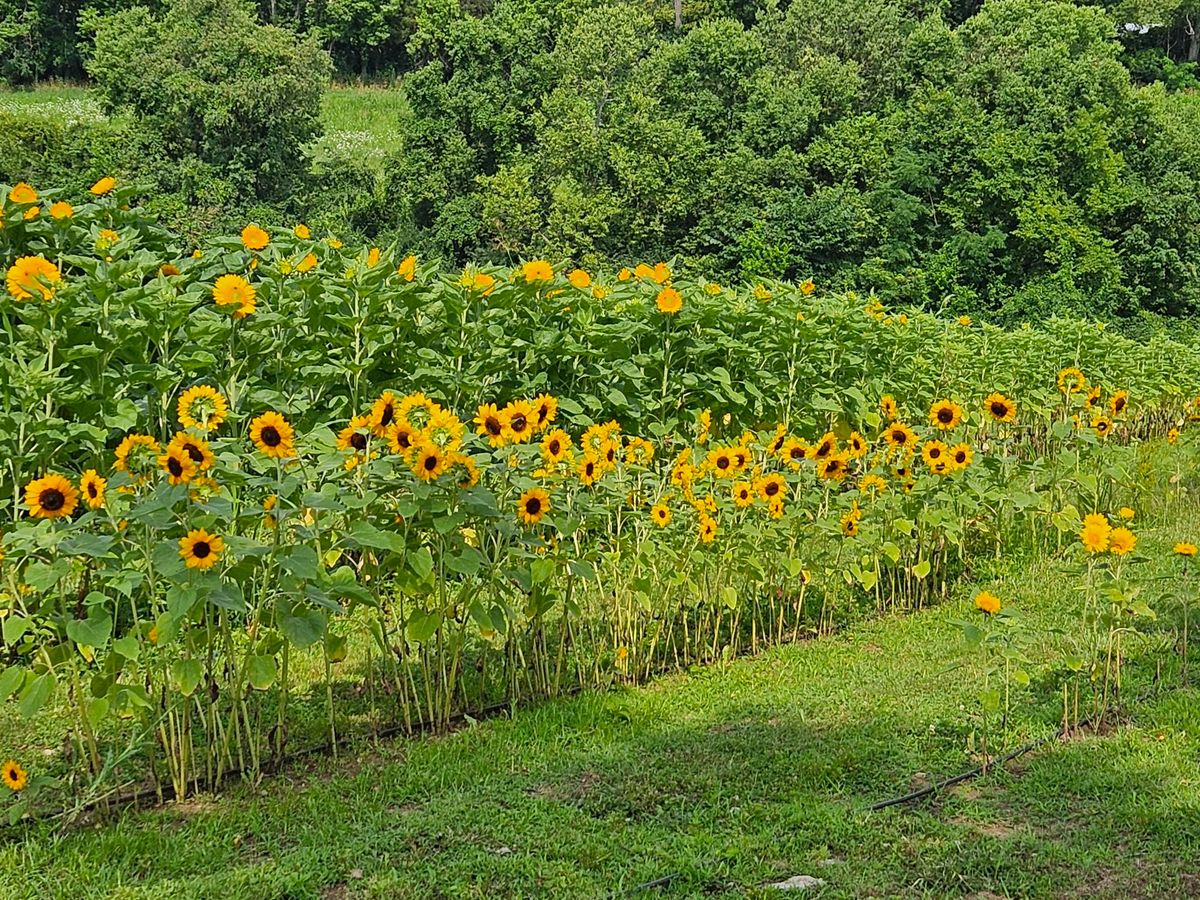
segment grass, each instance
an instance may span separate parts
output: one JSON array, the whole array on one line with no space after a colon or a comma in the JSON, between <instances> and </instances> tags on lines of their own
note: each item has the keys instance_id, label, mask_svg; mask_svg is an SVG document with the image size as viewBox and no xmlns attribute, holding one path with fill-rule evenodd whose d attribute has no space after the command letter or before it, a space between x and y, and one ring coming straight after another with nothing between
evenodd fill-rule
<instances>
[{"instance_id":1,"label":"grass","mask_svg":"<svg viewBox=\"0 0 1200 900\"><path fill-rule=\"evenodd\" d=\"M321 119L327 134L325 140L344 147L364 147L377 153L389 153L399 148L400 122L410 113L403 94L395 88L334 85L322 96ZM102 113L86 87L54 84L23 91L0 90L0 113L8 112L47 117L60 117L72 120L102 118Z\"/></svg>"},{"instance_id":2,"label":"grass","mask_svg":"<svg viewBox=\"0 0 1200 900\"><path fill-rule=\"evenodd\" d=\"M31 826L0 857L0 897L604 897L671 875L647 897L751 897L774 895L760 886L800 873L826 880L819 896L1172 897L1200 894L1200 692L1179 690L1133 706L1118 727L1053 746L923 805L870 813L869 804L969 767L970 714L980 679L976 660L965 655L954 620L970 614L965 596L922 613L859 625L832 639L774 649L758 657L660 680L645 688L558 700L440 738L367 744L337 760L321 759L261 783L59 836L47 825ZM1082 599L1052 561L1036 560L1010 568L993 586L1042 635L1072 626ZM1036 688L1019 696L1009 746L1055 730L1057 713L1054 691ZM1200 512L1190 511L1167 527L1142 530L1140 548L1163 561L1176 537L1200 532ZM1035 655L1053 666L1063 637L1040 640ZM1130 692L1146 688L1150 669L1131 672ZM1149 565L1169 576L1172 561Z\"/></svg>"}]
</instances>

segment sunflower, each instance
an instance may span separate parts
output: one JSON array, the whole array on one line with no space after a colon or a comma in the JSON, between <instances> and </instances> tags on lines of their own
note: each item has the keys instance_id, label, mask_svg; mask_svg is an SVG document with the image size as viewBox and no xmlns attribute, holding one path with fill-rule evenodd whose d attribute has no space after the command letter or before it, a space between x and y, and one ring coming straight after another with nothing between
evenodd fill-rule
<instances>
[{"instance_id":1,"label":"sunflower","mask_svg":"<svg viewBox=\"0 0 1200 900\"><path fill-rule=\"evenodd\" d=\"M1083 521L1083 525L1080 535L1080 539L1085 549L1092 553L1100 553L1108 549L1112 528L1104 514L1094 513L1086 516Z\"/></svg>"},{"instance_id":2,"label":"sunflower","mask_svg":"<svg viewBox=\"0 0 1200 900\"><path fill-rule=\"evenodd\" d=\"M89 188L90 193L97 197L102 196L112 191L117 184L116 179L110 176L103 176Z\"/></svg>"},{"instance_id":3,"label":"sunflower","mask_svg":"<svg viewBox=\"0 0 1200 900\"><path fill-rule=\"evenodd\" d=\"M104 506L107 481L93 469L89 469L80 477L80 491L87 505L92 509L97 509Z\"/></svg>"},{"instance_id":4,"label":"sunflower","mask_svg":"<svg viewBox=\"0 0 1200 900\"><path fill-rule=\"evenodd\" d=\"M847 440L846 446L851 459L859 459L866 455L869 449L866 439L858 431L852 431Z\"/></svg>"},{"instance_id":5,"label":"sunflower","mask_svg":"<svg viewBox=\"0 0 1200 900\"><path fill-rule=\"evenodd\" d=\"M408 459L409 465L414 474L423 481L433 481L446 471L449 464L450 457L444 450L428 439L421 439L410 452Z\"/></svg>"},{"instance_id":6,"label":"sunflower","mask_svg":"<svg viewBox=\"0 0 1200 900\"><path fill-rule=\"evenodd\" d=\"M788 440L787 429L783 424L779 424L776 428L774 436L767 446L767 454L774 456L780 456Z\"/></svg>"},{"instance_id":7,"label":"sunflower","mask_svg":"<svg viewBox=\"0 0 1200 900\"><path fill-rule=\"evenodd\" d=\"M51 217L57 220L63 220L72 218L74 214L74 209L72 205L65 201L59 201L54 203L50 206L48 211Z\"/></svg>"},{"instance_id":8,"label":"sunflower","mask_svg":"<svg viewBox=\"0 0 1200 900\"><path fill-rule=\"evenodd\" d=\"M350 421L337 435L336 445L339 450L358 454L366 453L369 445L370 416L357 415L353 417Z\"/></svg>"},{"instance_id":9,"label":"sunflower","mask_svg":"<svg viewBox=\"0 0 1200 900\"><path fill-rule=\"evenodd\" d=\"M1068 367L1061 370L1057 378L1057 385L1060 392L1067 396L1073 393L1083 392L1087 389L1088 383L1086 378L1081 370L1075 367Z\"/></svg>"},{"instance_id":10,"label":"sunflower","mask_svg":"<svg viewBox=\"0 0 1200 900\"><path fill-rule=\"evenodd\" d=\"M699 521L698 530L699 541L706 544L711 543L715 540L718 528L716 520L708 515L702 515Z\"/></svg>"},{"instance_id":11,"label":"sunflower","mask_svg":"<svg viewBox=\"0 0 1200 900\"><path fill-rule=\"evenodd\" d=\"M655 300L657 309L662 313L666 315L675 315L682 309L682 298L680 293L672 287L668 286L661 289L658 293Z\"/></svg>"},{"instance_id":12,"label":"sunflower","mask_svg":"<svg viewBox=\"0 0 1200 900\"><path fill-rule=\"evenodd\" d=\"M951 448L949 452L952 463L955 468L959 470L963 470L970 466L973 460L973 452L970 446L965 443L960 443Z\"/></svg>"},{"instance_id":13,"label":"sunflower","mask_svg":"<svg viewBox=\"0 0 1200 900\"><path fill-rule=\"evenodd\" d=\"M777 520L783 517L785 510L785 499L782 495L778 495L770 500L767 505L768 512L771 518Z\"/></svg>"},{"instance_id":14,"label":"sunflower","mask_svg":"<svg viewBox=\"0 0 1200 900\"><path fill-rule=\"evenodd\" d=\"M1128 400L1128 392L1124 390L1119 390L1112 395L1109 401L1109 407L1111 414L1114 418L1120 416L1127 406Z\"/></svg>"},{"instance_id":15,"label":"sunflower","mask_svg":"<svg viewBox=\"0 0 1200 900\"><path fill-rule=\"evenodd\" d=\"M416 430L425 429L431 422L435 416L443 411L441 406L421 392L415 392L407 395L399 401L394 414L398 420L407 422Z\"/></svg>"},{"instance_id":16,"label":"sunflower","mask_svg":"<svg viewBox=\"0 0 1200 900\"><path fill-rule=\"evenodd\" d=\"M255 251L259 251L266 248L269 243L269 235L260 227L257 224L251 223L244 228L241 233L241 239L243 244L248 250Z\"/></svg>"},{"instance_id":17,"label":"sunflower","mask_svg":"<svg viewBox=\"0 0 1200 900\"><path fill-rule=\"evenodd\" d=\"M724 447L713 447L708 453L705 459L705 465L713 470L717 477L724 478L732 477L736 470L734 458L729 449Z\"/></svg>"},{"instance_id":18,"label":"sunflower","mask_svg":"<svg viewBox=\"0 0 1200 900\"><path fill-rule=\"evenodd\" d=\"M734 464L735 470L739 472L743 470L748 466L750 459L750 451L743 443L730 448L730 453Z\"/></svg>"},{"instance_id":19,"label":"sunflower","mask_svg":"<svg viewBox=\"0 0 1200 900\"><path fill-rule=\"evenodd\" d=\"M582 484L586 486L590 486L596 483L603 475L603 470L596 458L588 453L580 462L577 469L579 479Z\"/></svg>"},{"instance_id":20,"label":"sunflower","mask_svg":"<svg viewBox=\"0 0 1200 900\"><path fill-rule=\"evenodd\" d=\"M390 427L397 420L399 401L391 391L385 391L375 400L370 413L370 422L373 433L378 437L386 436Z\"/></svg>"},{"instance_id":21,"label":"sunflower","mask_svg":"<svg viewBox=\"0 0 1200 900\"><path fill-rule=\"evenodd\" d=\"M833 454L817 461L817 473L821 479L841 482L847 474L849 459L848 454L845 451Z\"/></svg>"},{"instance_id":22,"label":"sunflower","mask_svg":"<svg viewBox=\"0 0 1200 900\"><path fill-rule=\"evenodd\" d=\"M638 437L630 438L626 448L625 457L627 463L634 464L648 465L653 461L655 453L654 444L648 440Z\"/></svg>"},{"instance_id":23,"label":"sunflower","mask_svg":"<svg viewBox=\"0 0 1200 900\"><path fill-rule=\"evenodd\" d=\"M659 503L652 507L650 513L651 519L658 527L663 528L670 524L672 517L672 513L668 506L664 503Z\"/></svg>"},{"instance_id":24,"label":"sunflower","mask_svg":"<svg viewBox=\"0 0 1200 900\"><path fill-rule=\"evenodd\" d=\"M572 442L568 433L560 428L551 431L544 437L541 443L541 453L546 463L552 465L557 464L568 458L572 451Z\"/></svg>"},{"instance_id":25,"label":"sunflower","mask_svg":"<svg viewBox=\"0 0 1200 900\"><path fill-rule=\"evenodd\" d=\"M807 457L809 449L808 443L801 438L788 438L784 443L780 453L781 457L794 469L799 469L801 464Z\"/></svg>"},{"instance_id":26,"label":"sunflower","mask_svg":"<svg viewBox=\"0 0 1200 900\"><path fill-rule=\"evenodd\" d=\"M254 301L256 293L255 288L244 278L236 274L226 274L218 278L214 284L212 292L215 303L220 306L229 306L234 305L243 306Z\"/></svg>"},{"instance_id":27,"label":"sunflower","mask_svg":"<svg viewBox=\"0 0 1200 900\"><path fill-rule=\"evenodd\" d=\"M387 430L386 434L389 447L393 453L402 456L407 456L418 440L420 435L407 424L396 420Z\"/></svg>"},{"instance_id":28,"label":"sunflower","mask_svg":"<svg viewBox=\"0 0 1200 900\"><path fill-rule=\"evenodd\" d=\"M737 481L732 486L732 496L735 503L739 508L745 508L751 505L754 501L754 490L753 486L750 482L742 481Z\"/></svg>"},{"instance_id":29,"label":"sunflower","mask_svg":"<svg viewBox=\"0 0 1200 900\"><path fill-rule=\"evenodd\" d=\"M35 294L40 296L42 300L49 300L55 296L55 285L62 281L61 272L56 264L40 256L25 256L17 259L7 271L6 286L10 295L18 300L34 299Z\"/></svg>"},{"instance_id":30,"label":"sunflower","mask_svg":"<svg viewBox=\"0 0 1200 900\"><path fill-rule=\"evenodd\" d=\"M209 470L215 463L215 457L207 440L182 432L175 435L168 445L168 451L174 449L185 452L200 472Z\"/></svg>"},{"instance_id":31,"label":"sunflower","mask_svg":"<svg viewBox=\"0 0 1200 900\"><path fill-rule=\"evenodd\" d=\"M479 481L479 469L474 459L470 455L459 452L451 455L451 466L461 467L462 473L458 481L459 487L464 489L476 486Z\"/></svg>"},{"instance_id":32,"label":"sunflower","mask_svg":"<svg viewBox=\"0 0 1200 900\"><path fill-rule=\"evenodd\" d=\"M975 598L974 603L976 607L987 615L996 615L1001 609L1001 602L999 598L989 591L983 590L978 593Z\"/></svg>"},{"instance_id":33,"label":"sunflower","mask_svg":"<svg viewBox=\"0 0 1200 900\"><path fill-rule=\"evenodd\" d=\"M188 482L198 474L198 468L188 452L172 444L168 446L167 451L159 456L158 465L168 474L168 480L171 485L176 485Z\"/></svg>"},{"instance_id":34,"label":"sunflower","mask_svg":"<svg viewBox=\"0 0 1200 900\"><path fill-rule=\"evenodd\" d=\"M815 461L823 459L837 452L838 446L836 437L833 432L827 432L819 441L809 449L808 454L809 458Z\"/></svg>"},{"instance_id":35,"label":"sunflower","mask_svg":"<svg viewBox=\"0 0 1200 900\"><path fill-rule=\"evenodd\" d=\"M1122 556L1132 551L1136 545L1137 539L1131 530L1126 527L1122 526L1111 529L1109 540L1109 551L1116 555Z\"/></svg>"},{"instance_id":36,"label":"sunflower","mask_svg":"<svg viewBox=\"0 0 1200 900\"><path fill-rule=\"evenodd\" d=\"M932 405L929 414L930 424L941 430L948 431L958 426L962 419L962 410L960 406L951 400L939 400Z\"/></svg>"},{"instance_id":37,"label":"sunflower","mask_svg":"<svg viewBox=\"0 0 1200 900\"><path fill-rule=\"evenodd\" d=\"M994 392L984 400L983 407L986 413L996 422L1009 423L1016 421L1016 405L1013 401L1002 394Z\"/></svg>"},{"instance_id":38,"label":"sunflower","mask_svg":"<svg viewBox=\"0 0 1200 900\"><path fill-rule=\"evenodd\" d=\"M856 536L859 532L859 527L862 516L862 512L858 505L857 501L854 501L852 508L843 515L840 520L840 526L842 534L849 537Z\"/></svg>"},{"instance_id":39,"label":"sunflower","mask_svg":"<svg viewBox=\"0 0 1200 900\"><path fill-rule=\"evenodd\" d=\"M430 417L428 423L425 427L424 434L436 444L446 450L453 451L458 450L461 444L465 429L464 425L454 413L439 407ZM399 421L397 425L403 424Z\"/></svg>"},{"instance_id":40,"label":"sunflower","mask_svg":"<svg viewBox=\"0 0 1200 900\"><path fill-rule=\"evenodd\" d=\"M115 457L114 468L119 471L133 472L149 468L160 452L160 446L154 438L148 435L140 434L129 434L122 439L115 451Z\"/></svg>"},{"instance_id":41,"label":"sunflower","mask_svg":"<svg viewBox=\"0 0 1200 900\"><path fill-rule=\"evenodd\" d=\"M876 474L870 474L863 477L860 483L859 488L860 493L864 495L877 495L886 492L887 488L887 483L885 479Z\"/></svg>"},{"instance_id":42,"label":"sunflower","mask_svg":"<svg viewBox=\"0 0 1200 900\"><path fill-rule=\"evenodd\" d=\"M502 432L506 441L514 443L520 443L529 439L534 432L537 414L532 404L526 400L516 400L509 403L500 413Z\"/></svg>"},{"instance_id":43,"label":"sunflower","mask_svg":"<svg viewBox=\"0 0 1200 900\"><path fill-rule=\"evenodd\" d=\"M182 427L205 431L215 430L228 416L228 405L224 397L215 389L206 385L198 385L189 388L180 396L177 407L178 418Z\"/></svg>"},{"instance_id":44,"label":"sunflower","mask_svg":"<svg viewBox=\"0 0 1200 900\"><path fill-rule=\"evenodd\" d=\"M1112 431L1112 420L1102 414L1092 419L1091 427L1099 438L1104 438Z\"/></svg>"},{"instance_id":45,"label":"sunflower","mask_svg":"<svg viewBox=\"0 0 1200 900\"><path fill-rule=\"evenodd\" d=\"M769 502L775 498L785 496L787 489L787 483L783 476L777 473L771 474L759 477L753 485L763 500Z\"/></svg>"},{"instance_id":46,"label":"sunflower","mask_svg":"<svg viewBox=\"0 0 1200 900\"><path fill-rule=\"evenodd\" d=\"M558 408L558 400L550 394L542 393L534 399L533 404L536 414L535 431L540 432L546 428L556 420Z\"/></svg>"},{"instance_id":47,"label":"sunflower","mask_svg":"<svg viewBox=\"0 0 1200 900\"><path fill-rule=\"evenodd\" d=\"M1098 384L1089 388L1084 404L1086 408L1092 408L1098 404L1102 395L1102 389Z\"/></svg>"},{"instance_id":48,"label":"sunflower","mask_svg":"<svg viewBox=\"0 0 1200 900\"><path fill-rule=\"evenodd\" d=\"M550 498L547 492L539 488L531 488L522 493L517 505L518 511L518 518L527 525L537 524L549 510L551 506Z\"/></svg>"},{"instance_id":49,"label":"sunflower","mask_svg":"<svg viewBox=\"0 0 1200 900\"><path fill-rule=\"evenodd\" d=\"M1135 510L1127 506L1125 507L1121 507L1118 511L1118 515L1124 520L1129 521L1135 518L1136 514Z\"/></svg>"},{"instance_id":50,"label":"sunflower","mask_svg":"<svg viewBox=\"0 0 1200 900\"><path fill-rule=\"evenodd\" d=\"M894 422L885 430L884 435L885 440L893 451L898 450L909 450L916 444L916 435L910 427L901 422Z\"/></svg>"},{"instance_id":51,"label":"sunflower","mask_svg":"<svg viewBox=\"0 0 1200 900\"><path fill-rule=\"evenodd\" d=\"M250 424L250 438L261 453L271 458L284 459L295 456L294 443L295 433L291 424L280 413L268 411L255 418Z\"/></svg>"},{"instance_id":52,"label":"sunflower","mask_svg":"<svg viewBox=\"0 0 1200 900\"><path fill-rule=\"evenodd\" d=\"M492 447L502 447L505 442L504 426L500 411L496 405L491 403L479 405L474 421L476 428L476 433L487 437Z\"/></svg>"},{"instance_id":53,"label":"sunflower","mask_svg":"<svg viewBox=\"0 0 1200 900\"><path fill-rule=\"evenodd\" d=\"M889 422L893 422L898 418L899 412L897 403L892 395L888 394L880 398L880 409L887 418Z\"/></svg>"},{"instance_id":54,"label":"sunflower","mask_svg":"<svg viewBox=\"0 0 1200 900\"><path fill-rule=\"evenodd\" d=\"M32 186L25 182L20 182L13 186L8 195L9 201L15 204L19 204L23 205L36 203L38 200L38 195L36 191Z\"/></svg>"},{"instance_id":55,"label":"sunflower","mask_svg":"<svg viewBox=\"0 0 1200 900\"><path fill-rule=\"evenodd\" d=\"M189 568L206 570L216 565L225 546L221 537L211 534L204 529L196 529L191 531L179 541L179 553Z\"/></svg>"},{"instance_id":56,"label":"sunflower","mask_svg":"<svg viewBox=\"0 0 1200 900\"><path fill-rule=\"evenodd\" d=\"M67 517L72 515L78 503L79 495L76 489L68 479L55 473L51 473L28 483L25 489L25 502L31 516L35 518L53 519Z\"/></svg>"},{"instance_id":57,"label":"sunflower","mask_svg":"<svg viewBox=\"0 0 1200 900\"><path fill-rule=\"evenodd\" d=\"M1179 437L1179 433L1178 429L1173 427L1168 431L1167 436L1168 443L1173 445L1177 443Z\"/></svg>"},{"instance_id":58,"label":"sunflower","mask_svg":"<svg viewBox=\"0 0 1200 900\"><path fill-rule=\"evenodd\" d=\"M1195 556L1199 550L1195 544L1186 542L1179 542L1174 545L1173 550L1175 554L1187 557Z\"/></svg>"},{"instance_id":59,"label":"sunflower","mask_svg":"<svg viewBox=\"0 0 1200 900\"><path fill-rule=\"evenodd\" d=\"M24 768L14 760L9 759L0 766L0 780L10 791L19 792L25 789L28 784L28 774Z\"/></svg>"},{"instance_id":60,"label":"sunflower","mask_svg":"<svg viewBox=\"0 0 1200 900\"><path fill-rule=\"evenodd\" d=\"M551 280L554 276L554 270L550 263L544 260L533 260L522 264L521 275L527 283L542 282Z\"/></svg>"},{"instance_id":61,"label":"sunflower","mask_svg":"<svg viewBox=\"0 0 1200 900\"><path fill-rule=\"evenodd\" d=\"M949 449L944 442L937 440L930 440L925 443L922 448L922 457L928 467L932 470L939 464L945 466L949 459Z\"/></svg>"}]
</instances>

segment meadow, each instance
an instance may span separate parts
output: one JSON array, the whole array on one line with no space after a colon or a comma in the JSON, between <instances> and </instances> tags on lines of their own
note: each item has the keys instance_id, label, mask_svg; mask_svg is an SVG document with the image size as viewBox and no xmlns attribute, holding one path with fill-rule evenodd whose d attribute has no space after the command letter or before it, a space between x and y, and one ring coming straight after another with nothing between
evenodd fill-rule
<instances>
[{"instance_id":1,"label":"meadow","mask_svg":"<svg viewBox=\"0 0 1200 900\"><path fill-rule=\"evenodd\" d=\"M164 227L139 204L140 186L107 176L88 186L3 185L5 377L0 402L3 507L0 808L21 840L18 868L0 870L16 893L63 892L78 878L130 895L240 890L280 897L335 889L377 895L602 893L667 876L665 891L742 891L835 856L827 881L843 890L1054 892L1099 854L1118 894L1149 870L1190 891L1192 874L1168 861L1195 851L1195 784L1181 761L1195 742L1192 673L1199 351L1163 334L1137 342L1096 322L1061 317L1012 329L886 305L874 295L767 278L732 285L677 272L672 259L590 271L548 258L450 271L399 246L360 244L297 222L192 240ZM1061 787L1086 769L1096 792L1125 778L1083 762L1093 753L1115 766L1145 749L1149 798L1115 810L1085 835L1049 838L1029 816L952 872L946 858L990 810L1038 803L1059 817L1093 809L1094 795ZM865 811L865 802L974 764L1015 799L963 797L962 822ZM473 875L479 848L443 847L427 871L381 852L382 818L411 808L407 826L443 841L453 820L473 846L513 833L531 844L491 848L501 862ZM390 788L363 808L364 829L330 843L322 836L339 822L298 812L339 792L373 792L382 771ZM1067 754L1024 785L991 770L1030 738L1062 739ZM313 818L296 845L240 855L259 818ZM562 844L555 868L529 850L565 821L603 823ZM601 853L604 832L622 821L637 852L620 862ZM208 874L186 848L198 834L232 851ZM1144 844L1132 860L1096 851L1098 833ZM309 766L334 777L329 787L285 787ZM365 841L380 852L377 868L344 865ZM1022 870L1010 836L1051 860ZM786 839L808 810L839 840L809 829ZM199 811L158 844L160 822ZM637 761L643 740L662 765L645 771ZM131 807L170 802L171 810L142 819ZM1140 747L1150 729L1177 752ZM473 797L491 814L462 818Z\"/></svg>"}]
</instances>

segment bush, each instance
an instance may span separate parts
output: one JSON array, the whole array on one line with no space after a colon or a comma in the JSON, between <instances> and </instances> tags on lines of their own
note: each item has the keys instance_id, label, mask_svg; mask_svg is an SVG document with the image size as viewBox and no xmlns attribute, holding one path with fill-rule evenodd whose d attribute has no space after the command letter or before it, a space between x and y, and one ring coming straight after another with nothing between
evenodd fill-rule
<instances>
[{"instance_id":1,"label":"bush","mask_svg":"<svg viewBox=\"0 0 1200 900\"><path fill-rule=\"evenodd\" d=\"M243 194L263 198L284 196L303 174L302 146L319 134L320 97L332 70L328 55L310 40L300 40L284 29L259 25L252 10L237 0L180 0L159 17L140 6L97 19L94 51L87 65L100 97L108 111L129 111L144 130L159 137L166 157L174 161L195 160L237 185Z\"/></svg>"}]
</instances>

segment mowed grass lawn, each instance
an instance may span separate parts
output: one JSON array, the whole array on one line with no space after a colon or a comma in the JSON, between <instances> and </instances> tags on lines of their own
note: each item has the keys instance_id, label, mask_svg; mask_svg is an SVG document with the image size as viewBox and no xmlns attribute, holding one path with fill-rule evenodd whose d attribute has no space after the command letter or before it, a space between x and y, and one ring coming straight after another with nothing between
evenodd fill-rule
<instances>
[{"instance_id":1,"label":"mowed grass lawn","mask_svg":"<svg viewBox=\"0 0 1200 900\"><path fill-rule=\"evenodd\" d=\"M1200 895L1200 693L1177 690L1134 704L1115 729L1054 745L926 803L872 813L869 804L969 767L968 717L979 682L979 662L964 652L953 619L973 614L966 588L960 599L929 610L857 626L834 638L775 649L755 658L662 679L649 686L552 702L438 738L365 744L337 760L322 759L250 786L58 835L47 825L23 829L0 852L0 897L254 898L449 897L775 897L764 885L801 873L825 880L819 896L1180 897ZM975 574L1021 612L1037 633L1075 623L1082 596L1052 561L996 562L1008 577ZM1049 685L1018 695L1012 744L1055 731L1057 708ZM1190 511L1168 526L1142 529L1140 546L1165 576L1175 569L1168 552L1175 539L1200 534L1200 515ZM1053 638L1040 641L1033 654L1052 662L1058 651ZM1130 673L1129 692L1147 690L1149 669Z\"/></svg>"}]
</instances>

